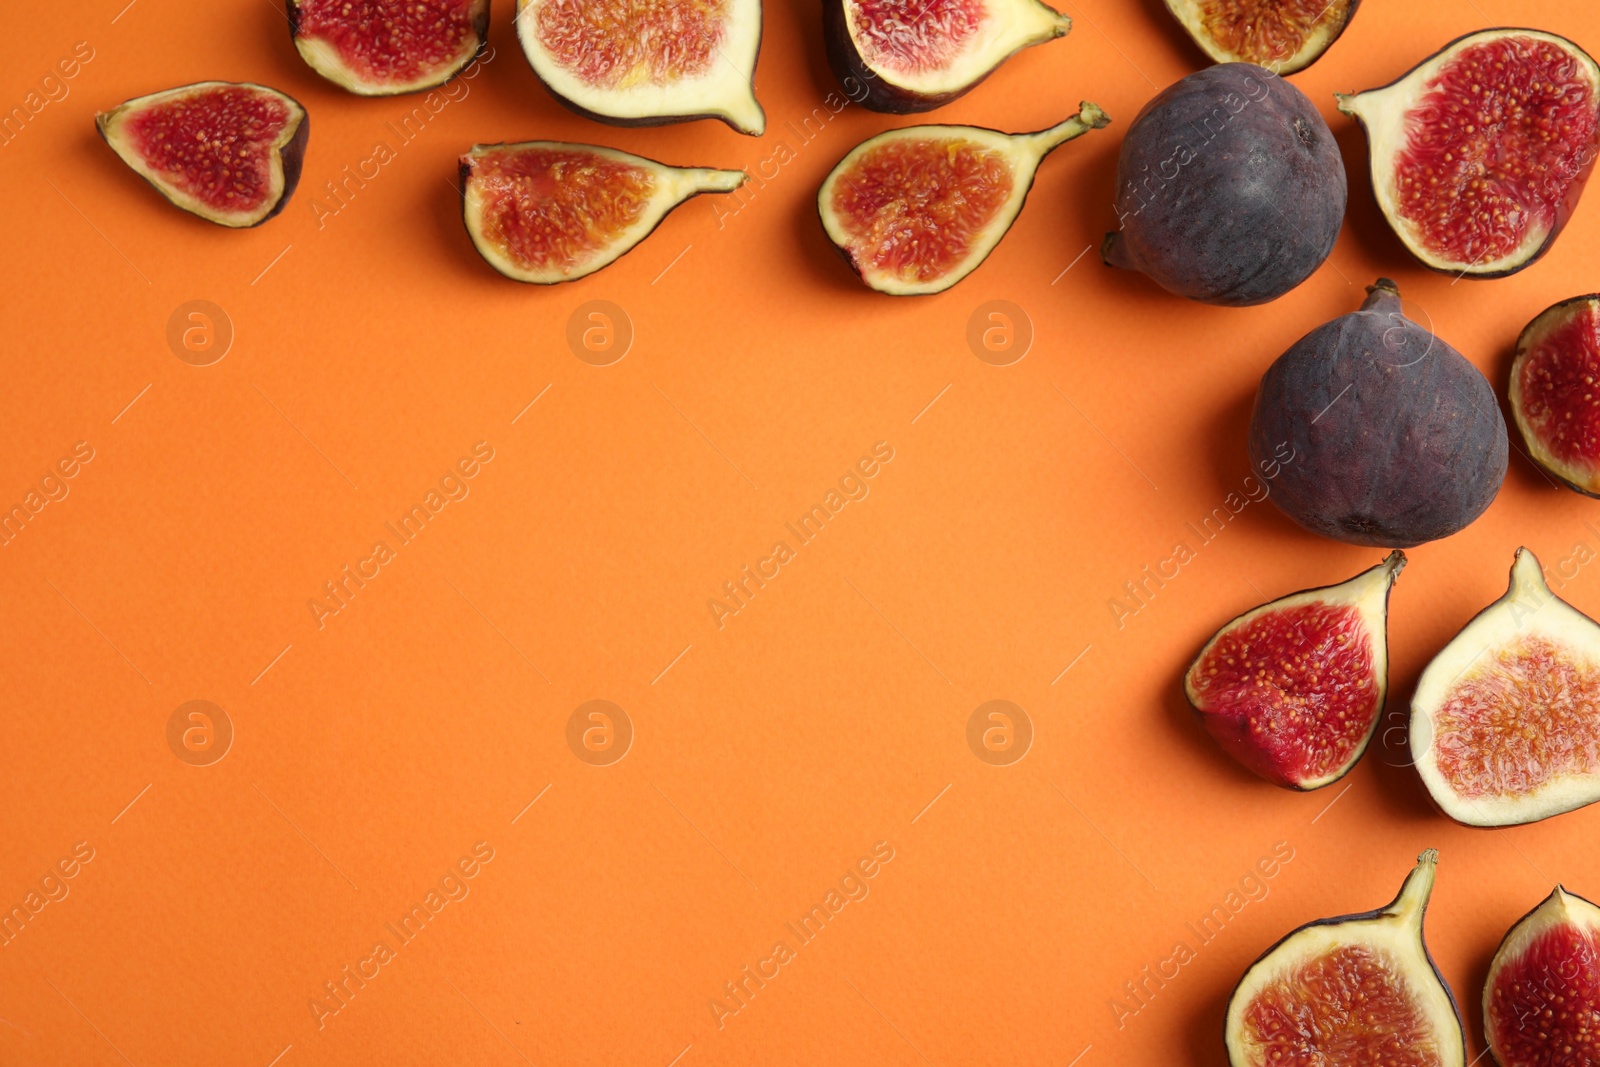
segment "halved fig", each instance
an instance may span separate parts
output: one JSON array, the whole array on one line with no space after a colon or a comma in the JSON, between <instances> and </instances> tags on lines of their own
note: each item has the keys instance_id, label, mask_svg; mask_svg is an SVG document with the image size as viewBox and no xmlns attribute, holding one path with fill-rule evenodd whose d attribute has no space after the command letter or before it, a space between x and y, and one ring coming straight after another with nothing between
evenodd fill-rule
<instances>
[{"instance_id":1,"label":"halved fig","mask_svg":"<svg viewBox=\"0 0 1600 1067\"><path fill-rule=\"evenodd\" d=\"M1232 620L1207 642L1184 676L1185 695L1209 733L1240 763L1274 784L1297 790L1315 790L1346 775L1364 754L1382 714L1387 690L1387 608L1390 591L1407 559L1397 550L1376 566L1340 584L1303 591L1267 603Z\"/></svg>"},{"instance_id":2,"label":"halved fig","mask_svg":"<svg viewBox=\"0 0 1600 1067\"><path fill-rule=\"evenodd\" d=\"M1309 67L1339 38L1355 14L1361 0L1166 0L1167 7L1202 50L1217 63L1250 62L1284 76Z\"/></svg>"},{"instance_id":3,"label":"halved fig","mask_svg":"<svg viewBox=\"0 0 1600 1067\"><path fill-rule=\"evenodd\" d=\"M1534 461L1547 472L1581 494L1600 497L1600 369L1600 293L1565 300L1545 310L1522 331L1510 373L1509 404Z\"/></svg>"},{"instance_id":4,"label":"halved fig","mask_svg":"<svg viewBox=\"0 0 1600 1067\"><path fill-rule=\"evenodd\" d=\"M132 99L95 116L98 133L123 161L173 204L211 222L230 227L255 227L284 208L297 185L310 124L304 108L289 95L257 84L213 81L188 85Z\"/></svg>"},{"instance_id":5,"label":"halved fig","mask_svg":"<svg viewBox=\"0 0 1600 1067\"><path fill-rule=\"evenodd\" d=\"M1424 916L1435 878L1437 851L1424 851L1392 904L1376 911L1319 920L1294 930L1264 954L1244 975L1229 1001L1224 1038L1232 1067L1465 1067L1465 1037L1453 994L1431 958L1424 938Z\"/></svg>"},{"instance_id":6,"label":"halved fig","mask_svg":"<svg viewBox=\"0 0 1600 1067\"><path fill-rule=\"evenodd\" d=\"M1067 35L1072 21L1038 0L824 0L824 38L830 66L849 98L872 110L900 114L930 111L967 93L1019 50Z\"/></svg>"},{"instance_id":7,"label":"halved fig","mask_svg":"<svg viewBox=\"0 0 1600 1067\"><path fill-rule=\"evenodd\" d=\"M1589 1067L1600 1062L1600 907L1558 885L1548 898L1510 929L1492 960L1482 997L1486 1043L1500 1067Z\"/></svg>"},{"instance_id":8,"label":"halved fig","mask_svg":"<svg viewBox=\"0 0 1600 1067\"><path fill-rule=\"evenodd\" d=\"M464 223L478 251L498 272L517 281L545 284L576 280L609 265L647 237L671 210L699 193L732 192L748 179L744 171L679 168L610 148L557 142L475 145L459 162Z\"/></svg>"},{"instance_id":9,"label":"halved fig","mask_svg":"<svg viewBox=\"0 0 1600 1067\"><path fill-rule=\"evenodd\" d=\"M1378 203L1401 242L1425 265L1441 272L1484 278L1505 276L1525 268L1548 250L1576 207L1600 146L1600 65L1567 38L1532 29L1494 28L1463 36L1389 86L1338 98L1339 110L1359 120L1368 137L1372 183Z\"/></svg>"},{"instance_id":10,"label":"halved fig","mask_svg":"<svg viewBox=\"0 0 1600 1067\"><path fill-rule=\"evenodd\" d=\"M420 91L443 84L474 60L486 46L490 0L285 0L289 24L296 48L309 66L326 79L354 93L371 96L392 95Z\"/></svg>"},{"instance_id":11,"label":"halved fig","mask_svg":"<svg viewBox=\"0 0 1600 1067\"><path fill-rule=\"evenodd\" d=\"M1505 826L1532 822L1582 807L1600 799L1600 625L1555 595L1546 584L1540 564L1527 548L1518 548L1507 593L1473 619L1430 663L1419 679L1413 701L1409 740L1415 765L1434 800L1449 817L1471 826Z\"/></svg>"},{"instance_id":12,"label":"halved fig","mask_svg":"<svg viewBox=\"0 0 1600 1067\"><path fill-rule=\"evenodd\" d=\"M1103 128L1111 121L1094 103L1082 102L1079 113L1048 130L1014 135L972 126L917 126L888 131L866 140L848 153L825 179L818 194L819 215L829 238L868 287L893 295L931 294L949 288L979 266L1009 229L1021 211L1040 163L1053 149L1093 129Z\"/></svg>"},{"instance_id":13,"label":"halved fig","mask_svg":"<svg viewBox=\"0 0 1600 1067\"><path fill-rule=\"evenodd\" d=\"M596 120L622 126L652 126L704 118L718 118L739 132L758 136L765 130L765 114L754 95L753 79L762 33L761 0L517 0L516 34L535 73L554 97L573 110Z\"/></svg>"}]
</instances>

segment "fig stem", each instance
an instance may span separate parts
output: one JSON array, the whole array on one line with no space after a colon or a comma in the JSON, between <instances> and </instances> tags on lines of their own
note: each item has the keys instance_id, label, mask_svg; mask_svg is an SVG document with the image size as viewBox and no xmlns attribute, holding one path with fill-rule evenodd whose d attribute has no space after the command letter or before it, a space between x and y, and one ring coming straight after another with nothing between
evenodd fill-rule
<instances>
[{"instance_id":1,"label":"fig stem","mask_svg":"<svg viewBox=\"0 0 1600 1067\"><path fill-rule=\"evenodd\" d=\"M696 189L702 192L731 192L736 190L748 180L748 174L741 170L726 170L702 168L687 171L685 175Z\"/></svg>"},{"instance_id":2,"label":"fig stem","mask_svg":"<svg viewBox=\"0 0 1600 1067\"><path fill-rule=\"evenodd\" d=\"M1366 289L1368 296L1362 305L1361 310L1381 309L1386 311L1399 309L1400 294L1397 284L1388 278L1380 277Z\"/></svg>"},{"instance_id":3,"label":"fig stem","mask_svg":"<svg viewBox=\"0 0 1600 1067\"><path fill-rule=\"evenodd\" d=\"M1032 146L1040 159L1062 144L1095 129L1104 128L1112 121L1095 103L1085 101L1080 103L1080 112L1051 128L1020 136L1019 140Z\"/></svg>"},{"instance_id":4,"label":"fig stem","mask_svg":"<svg viewBox=\"0 0 1600 1067\"><path fill-rule=\"evenodd\" d=\"M1434 885L1438 855L1437 850L1427 849L1419 856L1417 865L1407 877L1397 898L1385 909L1385 913L1402 919L1420 928L1425 910Z\"/></svg>"}]
</instances>

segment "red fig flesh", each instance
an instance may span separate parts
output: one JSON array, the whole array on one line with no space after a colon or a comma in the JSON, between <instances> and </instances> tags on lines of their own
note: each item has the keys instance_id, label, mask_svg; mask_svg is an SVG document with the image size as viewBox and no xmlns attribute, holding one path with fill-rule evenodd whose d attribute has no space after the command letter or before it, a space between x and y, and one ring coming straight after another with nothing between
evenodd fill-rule
<instances>
[{"instance_id":1,"label":"red fig flesh","mask_svg":"<svg viewBox=\"0 0 1600 1067\"><path fill-rule=\"evenodd\" d=\"M1557 886L1548 898L1509 930L1491 964L1483 995L1483 1015L1486 1041L1499 1067L1589 1067L1600 1062L1600 907Z\"/></svg>"},{"instance_id":2,"label":"red fig flesh","mask_svg":"<svg viewBox=\"0 0 1600 1067\"><path fill-rule=\"evenodd\" d=\"M1568 299L1545 310L1526 327L1520 337L1510 375L1509 400L1513 416L1527 444L1531 457L1546 471L1580 493L1600 497L1600 389L1595 388L1600 379L1600 293Z\"/></svg>"},{"instance_id":3,"label":"red fig flesh","mask_svg":"<svg viewBox=\"0 0 1600 1067\"><path fill-rule=\"evenodd\" d=\"M473 60L486 46L489 0L286 0L292 37L301 56L319 75L359 95L390 95L419 91L442 84Z\"/></svg>"},{"instance_id":4,"label":"red fig flesh","mask_svg":"<svg viewBox=\"0 0 1600 1067\"><path fill-rule=\"evenodd\" d=\"M1490 29L1460 38L1389 86L1339 98L1339 109L1359 120L1368 136L1374 194L1397 236L1425 265L1446 273L1497 278L1521 270L1546 253L1574 210L1600 147L1600 66L1576 44L1560 36L1530 29Z\"/></svg>"},{"instance_id":5,"label":"red fig flesh","mask_svg":"<svg viewBox=\"0 0 1600 1067\"><path fill-rule=\"evenodd\" d=\"M308 115L297 101L279 91L249 83L203 82L132 99L95 117L100 135L122 159L173 204L203 218L228 227L253 227L280 212L297 184L309 127Z\"/></svg>"},{"instance_id":6,"label":"red fig flesh","mask_svg":"<svg viewBox=\"0 0 1600 1067\"><path fill-rule=\"evenodd\" d=\"M1168 0L1166 5L1205 53L1217 63L1246 62L1258 64L1282 75L1296 72L1314 63L1344 31L1361 0Z\"/></svg>"},{"instance_id":7,"label":"red fig flesh","mask_svg":"<svg viewBox=\"0 0 1600 1067\"><path fill-rule=\"evenodd\" d=\"M1391 587L1406 562L1403 554L1395 551L1382 563L1341 584L1297 593L1262 605L1230 622L1207 643L1185 675L1185 694L1207 729L1230 755L1269 782L1306 791L1326 786L1347 774L1365 752L1382 713L1387 689L1387 603Z\"/></svg>"}]
</instances>

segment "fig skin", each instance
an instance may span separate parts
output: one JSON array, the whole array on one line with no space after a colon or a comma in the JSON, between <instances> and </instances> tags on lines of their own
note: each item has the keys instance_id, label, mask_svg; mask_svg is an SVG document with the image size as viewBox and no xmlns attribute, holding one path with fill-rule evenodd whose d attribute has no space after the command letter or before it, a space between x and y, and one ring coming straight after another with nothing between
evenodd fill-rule
<instances>
[{"instance_id":1,"label":"fig skin","mask_svg":"<svg viewBox=\"0 0 1600 1067\"><path fill-rule=\"evenodd\" d=\"M1120 229L1108 234L1100 252L1107 265L1141 271L1173 294L1210 304L1242 308L1283 296L1310 276L1330 255L1344 218L1348 189L1342 155L1325 121L1302 91L1258 65L1243 63L1220 64L1187 76L1149 101L1124 139L1118 163L1116 208Z\"/></svg>"},{"instance_id":2,"label":"fig skin","mask_svg":"<svg viewBox=\"0 0 1600 1067\"><path fill-rule=\"evenodd\" d=\"M1380 277L1360 310L1334 319L1306 335L1273 363L1262 379L1252 416L1248 447L1252 462L1266 461L1286 441L1297 458L1282 465L1271 499L1291 518L1310 532L1351 544L1405 549L1456 533L1476 519L1495 499L1507 470L1509 443L1505 424L1491 386L1481 372L1446 343L1403 315L1395 283Z\"/></svg>"}]
</instances>

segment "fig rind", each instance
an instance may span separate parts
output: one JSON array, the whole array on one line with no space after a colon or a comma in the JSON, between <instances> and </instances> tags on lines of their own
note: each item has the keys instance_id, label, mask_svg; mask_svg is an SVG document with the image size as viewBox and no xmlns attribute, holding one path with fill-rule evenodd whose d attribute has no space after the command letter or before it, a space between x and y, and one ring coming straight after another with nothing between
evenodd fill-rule
<instances>
[{"instance_id":1,"label":"fig rind","mask_svg":"<svg viewBox=\"0 0 1600 1067\"><path fill-rule=\"evenodd\" d=\"M1567 370L1570 391L1584 390L1582 396L1563 397L1575 408L1594 409L1589 388L1600 374L1600 294L1589 294L1558 302L1536 316L1520 334L1509 376L1508 401L1514 419L1527 446L1529 457L1545 472L1576 492L1592 497L1600 497L1600 454L1585 458L1586 462L1558 455L1541 430L1547 430L1530 410L1524 382L1532 358L1545 355L1540 346L1556 331L1573 325L1579 316L1585 316L1591 334L1581 352L1563 352L1562 356L1579 364ZM1567 433L1570 422L1579 422L1578 431L1600 440L1600 418L1590 414L1590 410L1579 410L1577 419L1557 420L1553 410L1549 417L1558 433ZM1571 416L1571 408L1561 414Z\"/></svg>"},{"instance_id":2,"label":"fig rind","mask_svg":"<svg viewBox=\"0 0 1600 1067\"><path fill-rule=\"evenodd\" d=\"M1244 62L1256 63L1281 76L1295 73L1312 65L1339 39L1356 13L1361 0L1334 0L1323 7L1323 15L1294 52L1288 56L1270 55L1247 55L1231 51L1205 29L1201 0L1165 0L1168 10L1196 44L1215 63Z\"/></svg>"},{"instance_id":3,"label":"fig rind","mask_svg":"<svg viewBox=\"0 0 1600 1067\"><path fill-rule=\"evenodd\" d=\"M373 81L351 68L330 44L302 33L301 7L304 0L285 0L285 9L291 37L301 58L320 76L356 95L379 97L415 93L442 86L483 55L488 46L489 0L472 0L469 17L476 37L448 67L428 72L411 81L397 83Z\"/></svg>"},{"instance_id":4,"label":"fig rind","mask_svg":"<svg viewBox=\"0 0 1600 1067\"><path fill-rule=\"evenodd\" d=\"M1548 1067L1552 1064L1600 1063L1600 1031L1593 1022L1600 1014L1600 907L1558 884L1549 896L1510 928L1494 955L1483 990L1482 1007L1486 1043L1498 1067ZM1566 949L1567 959L1549 959L1552 950ZM1565 945L1553 945L1550 940L1565 935Z\"/></svg>"}]
</instances>

